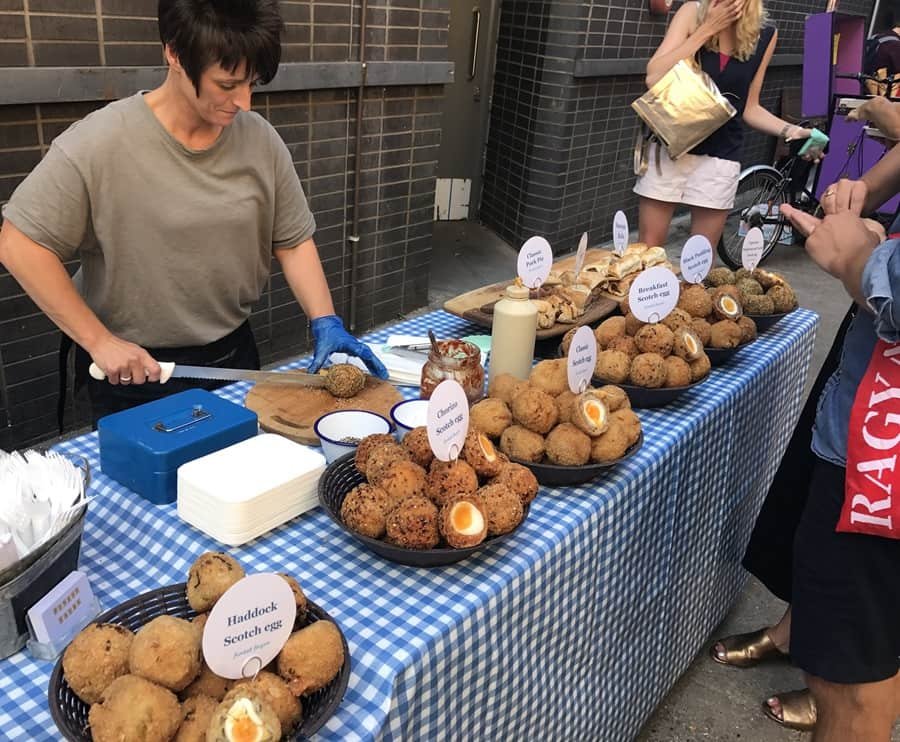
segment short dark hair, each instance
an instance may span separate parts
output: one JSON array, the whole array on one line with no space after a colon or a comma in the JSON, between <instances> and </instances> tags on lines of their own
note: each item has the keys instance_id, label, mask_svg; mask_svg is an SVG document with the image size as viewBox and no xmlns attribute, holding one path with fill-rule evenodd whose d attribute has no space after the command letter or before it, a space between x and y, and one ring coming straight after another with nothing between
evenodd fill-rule
<instances>
[{"instance_id":1,"label":"short dark hair","mask_svg":"<svg viewBox=\"0 0 900 742\"><path fill-rule=\"evenodd\" d=\"M277 0L158 0L158 21L160 37L164 46L169 46L193 83L198 95L201 75L205 69L217 63L232 74L242 62L246 62L248 75L264 84L270 82L277 72L281 55L281 35L283 24Z\"/></svg>"}]
</instances>

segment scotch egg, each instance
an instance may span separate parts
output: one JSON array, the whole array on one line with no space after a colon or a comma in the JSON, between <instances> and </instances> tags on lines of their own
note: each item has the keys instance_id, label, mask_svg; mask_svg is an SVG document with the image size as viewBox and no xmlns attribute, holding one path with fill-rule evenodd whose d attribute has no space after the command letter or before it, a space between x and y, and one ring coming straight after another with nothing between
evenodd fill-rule
<instances>
[{"instance_id":1,"label":"scotch egg","mask_svg":"<svg viewBox=\"0 0 900 742\"><path fill-rule=\"evenodd\" d=\"M689 362L697 359L703 352L703 345L699 337L693 330L686 327L682 327L675 331L674 336L673 351L675 355Z\"/></svg>"},{"instance_id":2,"label":"scotch egg","mask_svg":"<svg viewBox=\"0 0 900 742\"><path fill-rule=\"evenodd\" d=\"M475 471L479 477L492 477L498 474L503 465L495 447L487 435L476 430L470 430L466 437L462 453L463 458Z\"/></svg>"},{"instance_id":3,"label":"scotch egg","mask_svg":"<svg viewBox=\"0 0 900 742\"><path fill-rule=\"evenodd\" d=\"M281 739L282 732L280 722L274 712L265 705L262 695L243 685L230 692L219 706L210 723L206 739L218 742L276 742Z\"/></svg>"},{"instance_id":4,"label":"scotch egg","mask_svg":"<svg viewBox=\"0 0 900 742\"><path fill-rule=\"evenodd\" d=\"M487 533L487 521L483 506L472 497L460 496L443 507L440 522L440 531L447 544L454 548L465 548L475 546L483 541Z\"/></svg>"},{"instance_id":5,"label":"scotch egg","mask_svg":"<svg viewBox=\"0 0 900 742\"><path fill-rule=\"evenodd\" d=\"M572 421L577 428L592 437L596 437L602 434L608 427L609 410L603 399L593 391L589 391L580 395L576 401Z\"/></svg>"},{"instance_id":6,"label":"scotch egg","mask_svg":"<svg viewBox=\"0 0 900 742\"><path fill-rule=\"evenodd\" d=\"M735 321L742 316L742 308L739 302L732 296L726 293L721 293L714 298L714 313L721 319L725 319Z\"/></svg>"}]
</instances>

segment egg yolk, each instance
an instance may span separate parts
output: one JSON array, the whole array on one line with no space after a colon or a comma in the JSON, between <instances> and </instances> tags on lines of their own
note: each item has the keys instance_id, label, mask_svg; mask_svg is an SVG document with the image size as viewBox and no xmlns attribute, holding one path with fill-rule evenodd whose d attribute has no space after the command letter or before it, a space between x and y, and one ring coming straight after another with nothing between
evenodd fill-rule
<instances>
[{"instance_id":1,"label":"egg yolk","mask_svg":"<svg viewBox=\"0 0 900 742\"><path fill-rule=\"evenodd\" d=\"M495 449L492 443L487 437L479 433L478 440L481 448L486 458L491 461L496 457Z\"/></svg>"},{"instance_id":2,"label":"egg yolk","mask_svg":"<svg viewBox=\"0 0 900 742\"><path fill-rule=\"evenodd\" d=\"M737 305L733 298L726 296L721 298L720 305L722 311L729 314L733 314L737 312Z\"/></svg>"},{"instance_id":3,"label":"egg yolk","mask_svg":"<svg viewBox=\"0 0 900 742\"><path fill-rule=\"evenodd\" d=\"M462 502L457 504L452 508L450 517L453 529L459 533L465 535L474 535L480 533L483 528L483 519L481 513L470 503Z\"/></svg>"},{"instance_id":4,"label":"egg yolk","mask_svg":"<svg viewBox=\"0 0 900 742\"><path fill-rule=\"evenodd\" d=\"M601 405L595 402L589 402L585 404L585 413L591 422L599 426L604 420L605 416Z\"/></svg>"},{"instance_id":5,"label":"egg yolk","mask_svg":"<svg viewBox=\"0 0 900 742\"><path fill-rule=\"evenodd\" d=\"M266 730L261 719L256 713L251 701L245 697L236 701L229 710L226 718L224 731L229 742L266 742L271 739L271 735Z\"/></svg>"}]
</instances>

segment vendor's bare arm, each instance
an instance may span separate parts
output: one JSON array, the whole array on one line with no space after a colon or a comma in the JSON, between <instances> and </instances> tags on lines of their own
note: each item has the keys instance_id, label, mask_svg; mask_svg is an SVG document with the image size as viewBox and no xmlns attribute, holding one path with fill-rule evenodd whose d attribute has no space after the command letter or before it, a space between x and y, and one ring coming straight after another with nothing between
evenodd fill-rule
<instances>
[{"instance_id":1,"label":"vendor's bare arm","mask_svg":"<svg viewBox=\"0 0 900 742\"><path fill-rule=\"evenodd\" d=\"M78 293L67 271L58 257L24 234L7 219L0 230L0 261L34 301L61 330L87 351L115 382L119 371L133 367L132 375L143 380L140 370L145 370L150 380L159 380L159 366L141 347L123 340L110 333Z\"/></svg>"},{"instance_id":2,"label":"vendor's bare arm","mask_svg":"<svg viewBox=\"0 0 900 742\"><path fill-rule=\"evenodd\" d=\"M310 320L335 313L332 298L314 240L310 238L291 249L275 249L275 255L279 261L288 284L297 300Z\"/></svg>"}]
</instances>

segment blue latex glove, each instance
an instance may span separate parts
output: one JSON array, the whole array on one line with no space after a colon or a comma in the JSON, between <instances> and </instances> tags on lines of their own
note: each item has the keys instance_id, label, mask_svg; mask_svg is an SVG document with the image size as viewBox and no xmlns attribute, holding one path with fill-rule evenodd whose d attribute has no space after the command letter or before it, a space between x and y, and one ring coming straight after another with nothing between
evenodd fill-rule
<instances>
[{"instance_id":1,"label":"blue latex glove","mask_svg":"<svg viewBox=\"0 0 900 742\"><path fill-rule=\"evenodd\" d=\"M382 379L388 379L388 371L368 347L355 338L346 331L340 318L335 315L328 315L311 320L311 327L314 339L314 358L308 369L308 373L316 373L325 363L332 353L342 352L360 358L374 375Z\"/></svg>"}]
</instances>

